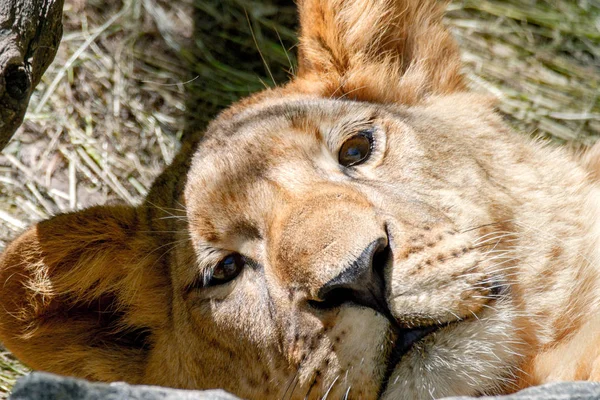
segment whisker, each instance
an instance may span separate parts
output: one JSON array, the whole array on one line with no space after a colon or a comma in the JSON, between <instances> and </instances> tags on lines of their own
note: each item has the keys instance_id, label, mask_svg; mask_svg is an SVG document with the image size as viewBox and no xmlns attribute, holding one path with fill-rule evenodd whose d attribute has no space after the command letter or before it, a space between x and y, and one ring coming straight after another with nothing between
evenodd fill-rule
<instances>
[{"instance_id":1,"label":"whisker","mask_svg":"<svg viewBox=\"0 0 600 400\"><path fill-rule=\"evenodd\" d=\"M293 395L293 394L298 383L298 377L300 366L300 364L296 369L296 371L292 378L290 382L287 386L281 398L285 400L287 392L290 391L289 398L290 399L292 399ZM291 392L290 389L290 387L291 388Z\"/></svg>"},{"instance_id":2,"label":"whisker","mask_svg":"<svg viewBox=\"0 0 600 400\"><path fill-rule=\"evenodd\" d=\"M179 216L167 210L170 210L183 213L184 214L180 216L185 216L187 212L185 209L181 209L168 207L163 207L153 203L153 202L146 200L144 204L149 205L171 216Z\"/></svg>"},{"instance_id":3,"label":"whisker","mask_svg":"<svg viewBox=\"0 0 600 400\"><path fill-rule=\"evenodd\" d=\"M480 236L475 242L476 243L482 239L487 238L491 236L497 235L508 234L514 234L514 232L506 231L493 231L486 234Z\"/></svg>"},{"instance_id":4,"label":"whisker","mask_svg":"<svg viewBox=\"0 0 600 400\"><path fill-rule=\"evenodd\" d=\"M475 230L490 226L497 225L503 223L510 222L507 220L505 221L501 221L489 223L484 224L476 226L472 228L469 228L459 232L460 233L466 233Z\"/></svg>"},{"instance_id":5,"label":"whisker","mask_svg":"<svg viewBox=\"0 0 600 400\"><path fill-rule=\"evenodd\" d=\"M351 386L348 386L348 389L346 391L343 399L346 400L348 399L351 388Z\"/></svg>"},{"instance_id":6,"label":"whisker","mask_svg":"<svg viewBox=\"0 0 600 400\"><path fill-rule=\"evenodd\" d=\"M330 385L323 396L322 395L322 400L326 400L330 392L335 384L339 378L339 375L336 376L336 377Z\"/></svg>"},{"instance_id":7,"label":"whisker","mask_svg":"<svg viewBox=\"0 0 600 400\"><path fill-rule=\"evenodd\" d=\"M309 397L311 392L313 389L316 383L317 377L316 373L315 376L310 385L304 398L304 400L308 400Z\"/></svg>"},{"instance_id":8,"label":"whisker","mask_svg":"<svg viewBox=\"0 0 600 400\"><path fill-rule=\"evenodd\" d=\"M187 220L187 216L182 216L173 215L164 217L156 218L158 220L174 219L181 220Z\"/></svg>"}]
</instances>

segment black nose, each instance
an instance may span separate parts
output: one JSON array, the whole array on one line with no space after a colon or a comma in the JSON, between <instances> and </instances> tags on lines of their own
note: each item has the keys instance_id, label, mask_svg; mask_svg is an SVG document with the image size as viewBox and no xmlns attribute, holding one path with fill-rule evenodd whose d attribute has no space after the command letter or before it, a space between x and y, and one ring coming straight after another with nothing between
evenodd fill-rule
<instances>
[{"instance_id":1,"label":"black nose","mask_svg":"<svg viewBox=\"0 0 600 400\"><path fill-rule=\"evenodd\" d=\"M383 277L384 268L390 256L387 238L381 238L372 242L362 251L361 255L337 276L326 283L318 290L318 300L311 301L312 306L323 309L333 308L349 302L371 308L387 316L389 312L385 298L385 283Z\"/></svg>"}]
</instances>

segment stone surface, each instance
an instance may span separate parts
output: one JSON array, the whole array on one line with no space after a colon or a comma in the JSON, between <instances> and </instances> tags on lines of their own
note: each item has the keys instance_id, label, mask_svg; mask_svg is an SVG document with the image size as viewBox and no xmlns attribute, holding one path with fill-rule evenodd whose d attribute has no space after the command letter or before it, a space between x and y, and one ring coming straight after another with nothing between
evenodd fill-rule
<instances>
[{"instance_id":1,"label":"stone surface","mask_svg":"<svg viewBox=\"0 0 600 400\"><path fill-rule=\"evenodd\" d=\"M241 400L236 397L221 390L193 391L179 390L160 387L130 385L123 383L115 383L109 384L93 383L78 379L58 376L46 373L35 372L18 380L9 399L14 400ZM513 395L492 397L482 397L478 400L600 400L600 383L578 382L567 382L563 383L554 383L526 389ZM445 400L474 400L469 397L452 397Z\"/></svg>"},{"instance_id":2,"label":"stone surface","mask_svg":"<svg viewBox=\"0 0 600 400\"><path fill-rule=\"evenodd\" d=\"M600 383L580 382L563 382L561 383L554 383L528 388L512 395L481 397L477 400L569 400L600 400ZM452 397L445 400L473 400L469 397Z\"/></svg>"},{"instance_id":3,"label":"stone surface","mask_svg":"<svg viewBox=\"0 0 600 400\"><path fill-rule=\"evenodd\" d=\"M9 399L14 400L239 400L238 398L221 390L195 391L178 390L160 387L131 385L119 382L110 384L93 383L78 379L58 376L53 374L34 372L20 379L14 387Z\"/></svg>"}]
</instances>

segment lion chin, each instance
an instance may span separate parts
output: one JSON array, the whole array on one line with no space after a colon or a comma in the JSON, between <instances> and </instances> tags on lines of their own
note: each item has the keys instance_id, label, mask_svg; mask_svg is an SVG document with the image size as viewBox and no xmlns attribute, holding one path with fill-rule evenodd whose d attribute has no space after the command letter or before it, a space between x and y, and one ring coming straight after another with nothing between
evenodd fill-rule
<instances>
[{"instance_id":1,"label":"lion chin","mask_svg":"<svg viewBox=\"0 0 600 400\"><path fill-rule=\"evenodd\" d=\"M195 389L221 388L248 399L354 398L359 399L425 399L456 395L502 394L549 381L600 379L600 146L581 157L511 132L494 109L494 100L466 91L458 49L443 24L440 4L434 0L300 0L299 72L286 86L260 92L226 109L209 125L198 145L184 143L181 153L156 181L145 202L138 206L100 206L54 217L33 226L14 241L0 257L0 340L18 357L33 368L100 381L122 381Z\"/></svg>"}]
</instances>

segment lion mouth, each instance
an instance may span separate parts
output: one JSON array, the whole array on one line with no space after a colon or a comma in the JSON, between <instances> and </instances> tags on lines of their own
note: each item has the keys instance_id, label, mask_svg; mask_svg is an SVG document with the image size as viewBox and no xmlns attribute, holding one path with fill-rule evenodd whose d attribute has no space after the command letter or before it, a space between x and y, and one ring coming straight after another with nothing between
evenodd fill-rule
<instances>
[{"instance_id":1,"label":"lion mouth","mask_svg":"<svg viewBox=\"0 0 600 400\"><path fill-rule=\"evenodd\" d=\"M391 376L404 355L408 353L412 347L440 329L448 325L449 323L436 324L410 328L401 327L398 321L392 314L387 303L382 314L389 320L392 331L396 338L388 356L386 367L386 371L380 387L379 397L386 392ZM388 243L384 250L377 255L378 263L384 266L389 266L393 264L393 238L386 226L386 231ZM383 284L387 287L388 283L386 279L382 276L383 280Z\"/></svg>"},{"instance_id":2,"label":"lion mouth","mask_svg":"<svg viewBox=\"0 0 600 400\"><path fill-rule=\"evenodd\" d=\"M448 325L448 323L437 325L433 325L410 329L403 329L398 327L396 323L392 323L393 329L397 336L393 346L388 357L385 375L382 381L381 387L379 395L380 397L386 390L390 379L396 367L400 362L403 356L408 353L413 346L435 332Z\"/></svg>"}]
</instances>

